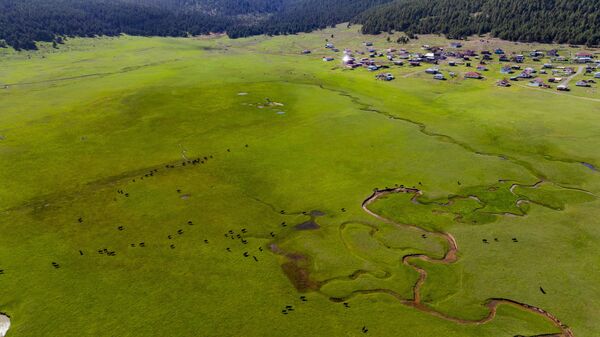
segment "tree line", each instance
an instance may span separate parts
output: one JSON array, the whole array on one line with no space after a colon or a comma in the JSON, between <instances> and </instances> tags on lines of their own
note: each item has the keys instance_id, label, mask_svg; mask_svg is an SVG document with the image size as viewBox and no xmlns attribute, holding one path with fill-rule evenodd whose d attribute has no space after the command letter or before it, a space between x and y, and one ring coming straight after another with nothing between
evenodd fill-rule
<instances>
[{"instance_id":1,"label":"tree line","mask_svg":"<svg viewBox=\"0 0 600 337\"><path fill-rule=\"evenodd\" d=\"M274 35L307 32L345 22L362 24L363 33L375 34L383 32L402 31L409 35L431 33L444 34L448 37L460 39L475 34L490 34L503 39L527 42L551 42L592 45L600 45L600 0L354 0L0 0L0 47L12 47L16 49L36 49L36 41L61 43L65 37L115 36L121 34L145 36L179 36L198 35L214 32L226 32L233 38L262 34Z\"/></svg>"},{"instance_id":2,"label":"tree line","mask_svg":"<svg viewBox=\"0 0 600 337\"><path fill-rule=\"evenodd\" d=\"M376 34L381 32L404 31L409 35L416 34L436 33L443 34L450 38L463 38L475 34L489 34L507 40L529 42L584 44L590 46L600 45L600 0L436 0L398 0L393 2L369 9L356 17L353 21L363 24L362 33Z\"/></svg>"},{"instance_id":3,"label":"tree line","mask_svg":"<svg viewBox=\"0 0 600 337\"><path fill-rule=\"evenodd\" d=\"M61 43L64 37L72 37L114 36L122 34L145 36L182 36L206 34L213 32L226 32L233 38L261 34L289 34L309 31L348 21L367 8L384 3L391 0L194 0L0 0L0 46L11 46L16 49L36 49L36 41Z\"/></svg>"}]
</instances>

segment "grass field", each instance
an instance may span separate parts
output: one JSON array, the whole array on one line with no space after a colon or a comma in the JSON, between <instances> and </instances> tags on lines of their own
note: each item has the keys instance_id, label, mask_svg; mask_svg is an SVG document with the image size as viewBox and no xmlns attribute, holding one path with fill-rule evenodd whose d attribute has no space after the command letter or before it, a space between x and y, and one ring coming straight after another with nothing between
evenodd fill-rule
<instances>
[{"instance_id":1,"label":"grass field","mask_svg":"<svg viewBox=\"0 0 600 337\"><path fill-rule=\"evenodd\" d=\"M12 319L8 337L41 336L388 336L505 337L551 334L592 337L600 335L600 256L598 252L600 204L600 148L600 96L591 88L558 95L522 86L496 87L499 65L491 65L486 81L455 79L443 82L421 75L423 69L394 68L395 82L379 82L366 70L345 71L337 62L321 62L326 37L340 48L358 48L367 38L383 49L387 36L362 37L352 28L339 28L307 34L234 40L219 36L187 39L126 37L70 40L58 50L45 46L35 53L0 50L0 311ZM448 44L444 39L430 35L404 47L417 49L419 44ZM545 48L492 41L508 49ZM369 198L376 189L394 191ZM306 48L314 50L312 55L299 55ZM549 316L566 324L560 328Z\"/></svg>"}]
</instances>

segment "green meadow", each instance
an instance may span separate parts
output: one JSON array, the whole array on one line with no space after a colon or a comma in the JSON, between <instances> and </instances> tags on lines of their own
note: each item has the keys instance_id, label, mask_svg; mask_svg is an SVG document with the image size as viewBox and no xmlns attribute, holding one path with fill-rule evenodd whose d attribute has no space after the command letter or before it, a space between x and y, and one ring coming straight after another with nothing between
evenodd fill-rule
<instances>
[{"instance_id":1,"label":"green meadow","mask_svg":"<svg viewBox=\"0 0 600 337\"><path fill-rule=\"evenodd\" d=\"M309 34L231 40L222 36L178 39L137 37L70 39L57 50L43 44L38 52L0 51L0 310L12 320L6 337L51 336L322 336L503 337L560 334L562 329L545 316L516 305L498 304L489 320L491 299L507 299L542 309L560 320L576 337L595 337L600 333L600 173L593 168L600 165L600 95L590 89L557 95L524 86L496 87L500 65L492 63L484 81L457 79L438 82L407 66L389 69L397 80L383 83L364 69L346 70L336 61L323 63L325 38L340 48L359 48L364 40L374 41L376 48L399 47L382 36L360 36L353 27L330 29ZM453 235L458 248L455 262L443 264L416 258L403 263L405 255L423 254L439 262L451 248L441 232ZM379 198L363 208L362 203L376 190L401 186L418 190L420 194L392 193ZM416 268L426 271L418 306L411 305L419 273ZM507 49L543 47L514 45L496 40ZM447 44L446 39L430 36L430 44ZM428 41L423 38L405 47L415 49ZM311 55L299 55L302 49L314 50Z\"/></svg>"}]
</instances>

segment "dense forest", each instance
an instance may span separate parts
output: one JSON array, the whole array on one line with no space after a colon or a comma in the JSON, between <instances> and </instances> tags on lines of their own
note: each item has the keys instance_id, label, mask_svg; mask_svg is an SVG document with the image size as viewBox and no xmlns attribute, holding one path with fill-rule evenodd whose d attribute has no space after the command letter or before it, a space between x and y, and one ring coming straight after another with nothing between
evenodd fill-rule
<instances>
[{"instance_id":1,"label":"dense forest","mask_svg":"<svg viewBox=\"0 0 600 337\"><path fill-rule=\"evenodd\" d=\"M389 2L389 0L198 0L0 0L0 47L3 43L16 49L36 49L35 41L43 41L61 43L65 37L76 36L88 37L102 35L113 36L123 33L132 35L151 36L181 36L205 34L212 32L226 32L233 37L240 37L259 34L284 34L310 31L350 20L363 11L373 6Z\"/></svg>"},{"instance_id":2,"label":"dense forest","mask_svg":"<svg viewBox=\"0 0 600 337\"><path fill-rule=\"evenodd\" d=\"M554 42L593 45L600 45L600 0L346 0L0 0L0 46L11 46L16 49L36 49L36 41L61 43L65 37L129 34L147 36L183 36L204 34L214 32L226 32L233 38L261 34L290 34L309 31L349 21L363 25L363 32L373 34L391 31L403 31L409 34L437 33L444 34L450 38L462 38L475 34L490 34L504 39L520 41Z\"/></svg>"},{"instance_id":3,"label":"dense forest","mask_svg":"<svg viewBox=\"0 0 600 337\"><path fill-rule=\"evenodd\" d=\"M421 0L399 0L372 8L360 14L354 21L363 24L363 33L377 33L389 31L403 31L409 34L422 33L440 33L452 38L462 38L470 35L490 33L494 36L508 40L528 42L552 42L594 45L600 45L600 0Z\"/></svg>"},{"instance_id":4,"label":"dense forest","mask_svg":"<svg viewBox=\"0 0 600 337\"><path fill-rule=\"evenodd\" d=\"M132 1L128 2L121 2L101 0L0 0L0 39L16 49L36 49L35 41L61 42L64 36L81 36L88 37L102 35L112 36L124 33L133 35L182 36L190 34L202 34L214 31L224 31L229 23L228 18L217 15L211 15L198 12L177 12L160 6L137 4Z\"/></svg>"}]
</instances>

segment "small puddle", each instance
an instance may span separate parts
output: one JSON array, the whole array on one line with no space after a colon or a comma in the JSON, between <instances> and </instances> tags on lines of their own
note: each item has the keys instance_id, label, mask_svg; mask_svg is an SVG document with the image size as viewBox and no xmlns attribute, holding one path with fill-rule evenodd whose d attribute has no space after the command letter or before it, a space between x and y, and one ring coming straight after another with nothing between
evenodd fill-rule
<instances>
[{"instance_id":1,"label":"small puddle","mask_svg":"<svg viewBox=\"0 0 600 337\"><path fill-rule=\"evenodd\" d=\"M311 220L309 221L307 221L296 226L295 227L296 230L315 230L320 228L320 227L315 221Z\"/></svg>"},{"instance_id":2,"label":"small puddle","mask_svg":"<svg viewBox=\"0 0 600 337\"><path fill-rule=\"evenodd\" d=\"M594 171L598 171L596 167L593 165L589 163L583 162L581 164Z\"/></svg>"}]
</instances>

